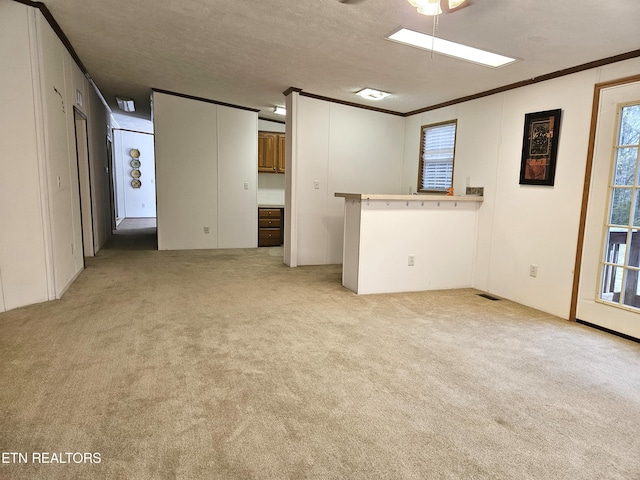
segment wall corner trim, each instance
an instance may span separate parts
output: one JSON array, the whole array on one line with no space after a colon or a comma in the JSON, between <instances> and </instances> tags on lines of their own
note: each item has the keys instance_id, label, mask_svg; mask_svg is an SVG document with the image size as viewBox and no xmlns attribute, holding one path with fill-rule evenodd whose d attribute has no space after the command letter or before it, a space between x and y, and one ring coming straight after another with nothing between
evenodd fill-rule
<instances>
[{"instance_id":1,"label":"wall corner trim","mask_svg":"<svg viewBox=\"0 0 640 480\"><path fill-rule=\"evenodd\" d=\"M290 87L284 91L283 94L285 97L289 95L293 92L301 93L302 91L302 89L300 88L294 87Z\"/></svg>"},{"instance_id":2,"label":"wall corner trim","mask_svg":"<svg viewBox=\"0 0 640 480\"><path fill-rule=\"evenodd\" d=\"M380 113L404 117L406 116L406 114L392 110L384 109L367 105L364 105L352 102L340 100L332 98L314 94L302 91L299 91L299 95L305 97L311 98L328 102L335 103L356 108L363 109Z\"/></svg>"}]
</instances>

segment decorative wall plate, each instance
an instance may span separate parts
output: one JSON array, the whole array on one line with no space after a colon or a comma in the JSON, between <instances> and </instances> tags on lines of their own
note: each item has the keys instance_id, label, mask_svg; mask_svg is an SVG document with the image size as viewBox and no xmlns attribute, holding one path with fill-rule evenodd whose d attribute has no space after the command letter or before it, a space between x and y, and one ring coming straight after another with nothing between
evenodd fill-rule
<instances>
[{"instance_id":1,"label":"decorative wall plate","mask_svg":"<svg viewBox=\"0 0 640 480\"><path fill-rule=\"evenodd\" d=\"M141 165L141 164L140 160L136 159L132 159L130 163L131 167L138 169Z\"/></svg>"},{"instance_id":2,"label":"decorative wall plate","mask_svg":"<svg viewBox=\"0 0 640 480\"><path fill-rule=\"evenodd\" d=\"M140 188L141 186L141 181L137 179L135 179L131 181L131 186L134 188Z\"/></svg>"},{"instance_id":3,"label":"decorative wall plate","mask_svg":"<svg viewBox=\"0 0 640 480\"><path fill-rule=\"evenodd\" d=\"M137 179L141 177L141 173L140 170L136 169L135 169L131 171L131 176L136 179Z\"/></svg>"},{"instance_id":4,"label":"decorative wall plate","mask_svg":"<svg viewBox=\"0 0 640 480\"><path fill-rule=\"evenodd\" d=\"M130 156L133 158L139 158L140 154L140 151L137 149L131 149L130 152Z\"/></svg>"}]
</instances>

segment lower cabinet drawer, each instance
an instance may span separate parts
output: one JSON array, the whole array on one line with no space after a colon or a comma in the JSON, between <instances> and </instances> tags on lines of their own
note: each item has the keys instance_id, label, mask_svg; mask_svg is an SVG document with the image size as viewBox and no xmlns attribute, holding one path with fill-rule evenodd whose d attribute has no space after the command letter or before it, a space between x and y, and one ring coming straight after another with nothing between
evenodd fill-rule
<instances>
[{"instance_id":1,"label":"lower cabinet drawer","mask_svg":"<svg viewBox=\"0 0 640 480\"><path fill-rule=\"evenodd\" d=\"M259 218L281 218L281 209L275 208L269 209L271 208L259 208Z\"/></svg>"},{"instance_id":2,"label":"lower cabinet drawer","mask_svg":"<svg viewBox=\"0 0 640 480\"><path fill-rule=\"evenodd\" d=\"M280 228L281 226L281 219L279 218L260 218L259 221L259 228Z\"/></svg>"},{"instance_id":3,"label":"lower cabinet drawer","mask_svg":"<svg viewBox=\"0 0 640 480\"><path fill-rule=\"evenodd\" d=\"M281 239L281 232L280 228L259 228L259 246L279 246L282 244Z\"/></svg>"}]
</instances>

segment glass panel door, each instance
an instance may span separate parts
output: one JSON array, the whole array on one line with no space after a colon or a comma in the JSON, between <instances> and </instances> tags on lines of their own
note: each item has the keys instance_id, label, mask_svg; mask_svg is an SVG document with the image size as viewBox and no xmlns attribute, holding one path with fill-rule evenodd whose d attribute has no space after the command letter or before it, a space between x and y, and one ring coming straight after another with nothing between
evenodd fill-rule
<instances>
[{"instance_id":1,"label":"glass panel door","mask_svg":"<svg viewBox=\"0 0 640 480\"><path fill-rule=\"evenodd\" d=\"M640 269L640 184L638 157L640 134L640 104L619 106L617 133L613 150L613 165L610 184L609 207L605 225L606 231L601 267L601 282L598 296L600 301L640 309L640 286L638 280Z\"/></svg>"}]
</instances>

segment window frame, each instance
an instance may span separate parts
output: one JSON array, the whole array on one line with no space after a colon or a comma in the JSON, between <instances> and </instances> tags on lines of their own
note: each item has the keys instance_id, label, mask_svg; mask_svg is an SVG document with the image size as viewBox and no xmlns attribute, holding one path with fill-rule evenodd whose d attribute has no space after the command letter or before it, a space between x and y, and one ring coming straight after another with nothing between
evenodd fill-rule
<instances>
[{"instance_id":1,"label":"window frame","mask_svg":"<svg viewBox=\"0 0 640 480\"><path fill-rule=\"evenodd\" d=\"M443 194L447 193L448 189L453 187L453 183L455 168L455 160L457 143L458 125L458 119L453 119L425 125L421 125L420 136L420 148L417 181L417 192L422 193L434 193ZM445 188L422 188L423 183L424 159L425 136L427 131L433 128L440 127L444 125L452 125L455 127L453 147L453 152L451 162L451 182L449 186Z\"/></svg>"}]
</instances>

